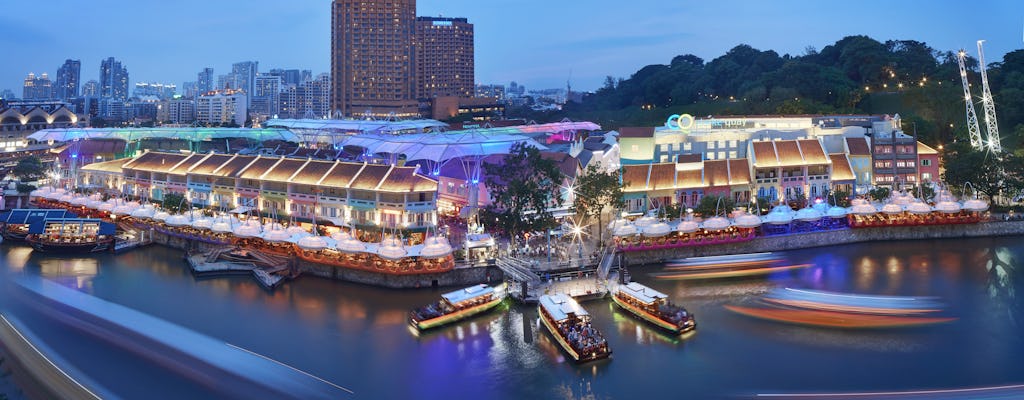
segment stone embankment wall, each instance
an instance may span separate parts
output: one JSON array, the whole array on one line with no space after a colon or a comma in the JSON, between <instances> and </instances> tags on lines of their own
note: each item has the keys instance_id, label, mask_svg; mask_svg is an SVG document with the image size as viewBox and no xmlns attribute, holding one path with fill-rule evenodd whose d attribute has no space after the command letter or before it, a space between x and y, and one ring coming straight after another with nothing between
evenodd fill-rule
<instances>
[{"instance_id":1,"label":"stone embankment wall","mask_svg":"<svg viewBox=\"0 0 1024 400\"><path fill-rule=\"evenodd\" d=\"M996 221L974 224L944 225L905 227L885 227L848 229L832 231L801 233L778 236L760 237L747 242L717 245L685 247L681 248L621 253L623 266L631 266L662 263L669 260L692 257L779 251L878 241L917 240L1024 235L1024 221Z\"/></svg>"},{"instance_id":2,"label":"stone embankment wall","mask_svg":"<svg viewBox=\"0 0 1024 400\"><path fill-rule=\"evenodd\" d=\"M340 268L328 265L308 262L295 258L296 266L301 273L326 278L391 288L412 288L438 286L467 286L480 283L497 283L503 281L503 272L496 267L488 266L457 268L449 272L411 275L392 275L352 269ZM221 247L223 245L214 245L201 242L188 240L160 233L152 230L154 243L178 249L203 252Z\"/></svg>"}]
</instances>

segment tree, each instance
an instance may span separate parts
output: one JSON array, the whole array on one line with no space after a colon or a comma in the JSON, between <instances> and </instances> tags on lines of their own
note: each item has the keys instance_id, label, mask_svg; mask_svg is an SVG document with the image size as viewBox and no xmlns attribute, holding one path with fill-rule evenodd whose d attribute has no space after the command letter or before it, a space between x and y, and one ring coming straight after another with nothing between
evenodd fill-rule
<instances>
[{"instance_id":1,"label":"tree","mask_svg":"<svg viewBox=\"0 0 1024 400\"><path fill-rule=\"evenodd\" d=\"M16 184L16 189L18 193L29 193L37 189L37 187L33 185L21 183Z\"/></svg>"},{"instance_id":2,"label":"tree","mask_svg":"<svg viewBox=\"0 0 1024 400\"><path fill-rule=\"evenodd\" d=\"M599 244L603 244L603 213L609 209L620 209L624 207L622 187L618 171L604 171L595 164L591 164L582 175L577 178L575 183L576 195L573 206L573 210L584 218L584 223L589 223L591 219L597 218Z\"/></svg>"},{"instance_id":3,"label":"tree","mask_svg":"<svg viewBox=\"0 0 1024 400\"><path fill-rule=\"evenodd\" d=\"M184 195L177 193L165 193L163 196L162 207L170 212L180 212L184 208L188 206L184 201Z\"/></svg>"},{"instance_id":4,"label":"tree","mask_svg":"<svg viewBox=\"0 0 1024 400\"><path fill-rule=\"evenodd\" d=\"M973 188L995 201L999 193L1007 186L1006 171L1002 162L994 155L986 151L978 151L973 149L967 144L962 142L948 146L943 154L944 171L942 177L944 182L950 185L953 190L959 191L969 182ZM972 195L969 191L960 195Z\"/></svg>"},{"instance_id":5,"label":"tree","mask_svg":"<svg viewBox=\"0 0 1024 400\"><path fill-rule=\"evenodd\" d=\"M45 168L39 158L34 156L29 156L18 161L17 165L11 171L23 182L32 181L37 180L45 176Z\"/></svg>"},{"instance_id":6,"label":"tree","mask_svg":"<svg viewBox=\"0 0 1024 400\"><path fill-rule=\"evenodd\" d=\"M562 206L561 187L564 177L554 161L542 158L539 150L521 143L514 144L501 164L484 163L483 167L486 174L485 184L493 201L483 211L483 221L494 223L510 236L510 244L514 245L516 239L521 233L551 229L557 225L549 209Z\"/></svg>"},{"instance_id":7,"label":"tree","mask_svg":"<svg viewBox=\"0 0 1024 400\"><path fill-rule=\"evenodd\" d=\"M709 217L723 214L727 215L733 211L735 204L731 197L725 196L719 196L709 195L702 198L697 206L694 210L694 212L703 216L706 218Z\"/></svg>"},{"instance_id":8,"label":"tree","mask_svg":"<svg viewBox=\"0 0 1024 400\"><path fill-rule=\"evenodd\" d=\"M872 198L873 200L878 201L882 201L890 197L890 189L886 187L879 187L871 189L868 193L868 196Z\"/></svg>"},{"instance_id":9,"label":"tree","mask_svg":"<svg viewBox=\"0 0 1024 400\"><path fill-rule=\"evenodd\" d=\"M834 190L826 195L826 199L827 203L833 206L846 207L850 207L850 193L842 190Z\"/></svg>"}]
</instances>

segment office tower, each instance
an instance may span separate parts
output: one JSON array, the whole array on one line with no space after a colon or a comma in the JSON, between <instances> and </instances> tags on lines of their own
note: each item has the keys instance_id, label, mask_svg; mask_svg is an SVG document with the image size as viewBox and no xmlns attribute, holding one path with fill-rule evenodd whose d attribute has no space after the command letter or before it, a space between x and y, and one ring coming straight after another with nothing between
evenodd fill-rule
<instances>
[{"instance_id":1,"label":"office tower","mask_svg":"<svg viewBox=\"0 0 1024 400\"><path fill-rule=\"evenodd\" d=\"M233 124L239 126L244 126L247 117L246 108L246 94L239 90L224 89L200 95L196 100L196 120L201 123L209 125L218 125Z\"/></svg>"},{"instance_id":2,"label":"office tower","mask_svg":"<svg viewBox=\"0 0 1024 400\"><path fill-rule=\"evenodd\" d=\"M415 42L416 56L416 98L421 100L439 97L460 97L465 98L474 97L474 36L473 25L465 18L417 17Z\"/></svg>"},{"instance_id":3,"label":"office tower","mask_svg":"<svg viewBox=\"0 0 1024 400\"><path fill-rule=\"evenodd\" d=\"M97 98L98 96L99 86L98 82L94 80L86 81L82 86L82 97L86 97Z\"/></svg>"},{"instance_id":4,"label":"office tower","mask_svg":"<svg viewBox=\"0 0 1024 400\"><path fill-rule=\"evenodd\" d=\"M258 73L258 62L254 61L245 61L232 64L232 74L234 78L235 87L242 90L246 93L247 107L250 105L255 84L255 80Z\"/></svg>"},{"instance_id":5,"label":"office tower","mask_svg":"<svg viewBox=\"0 0 1024 400\"><path fill-rule=\"evenodd\" d=\"M58 69L56 78L55 89L55 99L66 101L70 99L78 97L80 82L80 78L81 64L80 60L75 60L67 59L63 65Z\"/></svg>"},{"instance_id":6,"label":"office tower","mask_svg":"<svg viewBox=\"0 0 1024 400\"><path fill-rule=\"evenodd\" d=\"M101 67L99 85L99 98L108 98L122 101L127 100L128 96L129 77L126 68L112 57L101 61Z\"/></svg>"},{"instance_id":7,"label":"office tower","mask_svg":"<svg viewBox=\"0 0 1024 400\"><path fill-rule=\"evenodd\" d=\"M44 73L38 77L33 73L29 73L24 82L22 100L47 100L52 98L53 92L52 83L47 74Z\"/></svg>"},{"instance_id":8,"label":"office tower","mask_svg":"<svg viewBox=\"0 0 1024 400\"><path fill-rule=\"evenodd\" d=\"M207 67L202 70L197 76L196 87L199 93L205 93L214 90L214 72L213 68Z\"/></svg>"},{"instance_id":9,"label":"office tower","mask_svg":"<svg viewBox=\"0 0 1024 400\"><path fill-rule=\"evenodd\" d=\"M413 39L415 19L415 0L368 1L364 0L334 0L332 4L331 75L332 79L331 100L331 109L347 116L358 116L367 113L375 116L418 117L418 103L414 100L415 90Z\"/></svg>"}]
</instances>

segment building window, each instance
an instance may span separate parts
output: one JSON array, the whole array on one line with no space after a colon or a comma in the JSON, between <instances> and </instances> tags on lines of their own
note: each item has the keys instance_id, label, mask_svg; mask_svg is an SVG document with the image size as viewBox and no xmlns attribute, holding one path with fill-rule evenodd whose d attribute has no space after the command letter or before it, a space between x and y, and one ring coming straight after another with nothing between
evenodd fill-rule
<instances>
[{"instance_id":1,"label":"building window","mask_svg":"<svg viewBox=\"0 0 1024 400\"><path fill-rule=\"evenodd\" d=\"M930 182L932 179L931 173L922 173L921 176L922 181L926 182Z\"/></svg>"},{"instance_id":2,"label":"building window","mask_svg":"<svg viewBox=\"0 0 1024 400\"><path fill-rule=\"evenodd\" d=\"M688 142L683 144L683 150L688 152L692 150L692 144Z\"/></svg>"},{"instance_id":3,"label":"building window","mask_svg":"<svg viewBox=\"0 0 1024 400\"><path fill-rule=\"evenodd\" d=\"M639 152L639 146L635 144L633 145L631 145L631 151L635 153L638 152Z\"/></svg>"},{"instance_id":4,"label":"building window","mask_svg":"<svg viewBox=\"0 0 1024 400\"><path fill-rule=\"evenodd\" d=\"M921 165L925 167L931 166L931 160L929 159L922 159L921 161Z\"/></svg>"}]
</instances>

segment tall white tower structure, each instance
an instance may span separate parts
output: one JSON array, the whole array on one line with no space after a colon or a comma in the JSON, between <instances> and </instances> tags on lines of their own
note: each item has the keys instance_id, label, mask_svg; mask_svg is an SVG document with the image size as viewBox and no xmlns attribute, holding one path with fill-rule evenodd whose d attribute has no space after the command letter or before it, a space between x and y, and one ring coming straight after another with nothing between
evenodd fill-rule
<instances>
[{"instance_id":1,"label":"tall white tower structure","mask_svg":"<svg viewBox=\"0 0 1024 400\"><path fill-rule=\"evenodd\" d=\"M983 93L982 97L985 119L987 130L987 146L989 150L995 153L1001 152L1001 144L996 117L995 108L988 81L982 45L985 40L979 40L977 44L979 55L979 65L982 81L982 87Z\"/></svg>"},{"instance_id":2,"label":"tall white tower structure","mask_svg":"<svg viewBox=\"0 0 1024 400\"><path fill-rule=\"evenodd\" d=\"M970 86L965 65L966 51L961 49L958 54L958 61L963 87L966 109L967 125L971 147L977 150L981 150L985 145L982 140L977 116L975 110L972 96L970 90Z\"/></svg>"}]
</instances>

